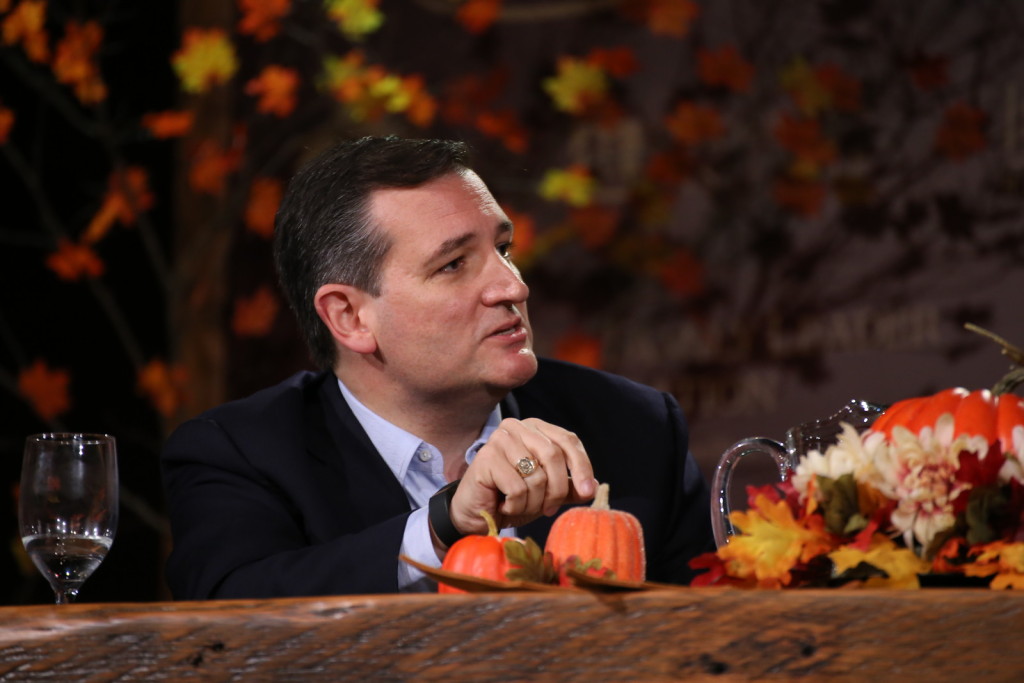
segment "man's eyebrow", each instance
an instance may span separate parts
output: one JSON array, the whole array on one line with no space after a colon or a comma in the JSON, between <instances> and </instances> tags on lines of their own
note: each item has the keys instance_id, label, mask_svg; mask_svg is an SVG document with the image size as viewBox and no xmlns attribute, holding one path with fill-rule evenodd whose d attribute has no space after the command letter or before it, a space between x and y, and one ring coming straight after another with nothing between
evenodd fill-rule
<instances>
[{"instance_id":1,"label":"man's eyebrow","mask_svg":"<svg viewBox=\"0 0 1024 683\"><path fill-rule=\"evenodd\" d=\"M474 233L464 233L464 234L447 239L436 249L431 258L431 260L443 258L458 250L475 237Z\"/></svg>"}]
</instances>

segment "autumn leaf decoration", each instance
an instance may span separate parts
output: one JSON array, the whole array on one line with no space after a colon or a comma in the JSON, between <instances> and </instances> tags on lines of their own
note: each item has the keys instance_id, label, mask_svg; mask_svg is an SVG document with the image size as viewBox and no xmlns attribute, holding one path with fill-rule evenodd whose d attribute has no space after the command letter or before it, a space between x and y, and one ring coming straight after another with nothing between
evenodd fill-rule
<instances>
[{"instance_id":1,"label":"autumn leaf decoration","mask_svg":"<svg viewBox=\"0 0 1024 683\"><path fill-rule=\"evenodd\" d=\"M732 511L729 519L738 530L725 545L690 562L693 568L706 570L695 579L693 585L731 585L768 588L852 584L870 587L917 588L923 575L940 574L987 581L992 588L1024 587L1024 470L1024 400L1010 392L1024 382L1024 351L990 332L969 323L968 328L997 342L1014 367L990 390L945 389L936 394L897 401L861 432L844 423L836 444L802 454L790 477L778 486L752 487L748 490L749 510Z\"/></svg>"}]
</instances>

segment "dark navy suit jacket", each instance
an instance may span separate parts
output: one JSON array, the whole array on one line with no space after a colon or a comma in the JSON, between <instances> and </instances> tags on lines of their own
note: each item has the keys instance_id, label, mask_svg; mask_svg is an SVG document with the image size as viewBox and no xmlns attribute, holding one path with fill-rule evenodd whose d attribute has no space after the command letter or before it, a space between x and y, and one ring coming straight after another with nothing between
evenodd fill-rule
<instances>
[{"instance_id":1,"label":"dark navy suit jacket","mask_svg":"<svg viewBox=\"0 0 1024 683\"><path fill-rule=\"evenodd\" d=\"M398 555L410 506L404 492L349 409L332 374L303 372L252 396L220 406L182 424L167 441L161 458L174 544L166 574L173 596L178 599L264 597L397 592ZM617 376L561 362L541 359L537 375L502 401L502 417L536 417L576 432L587 450L598 481L610 483L612 507L636 514L644 529L649 581L685 583L692 577L687 561L712 547L708 486L688 451L687 426L673 397ZM543 546L553 518L542 517L518 530Z\"/></svg>"}]
</instances>

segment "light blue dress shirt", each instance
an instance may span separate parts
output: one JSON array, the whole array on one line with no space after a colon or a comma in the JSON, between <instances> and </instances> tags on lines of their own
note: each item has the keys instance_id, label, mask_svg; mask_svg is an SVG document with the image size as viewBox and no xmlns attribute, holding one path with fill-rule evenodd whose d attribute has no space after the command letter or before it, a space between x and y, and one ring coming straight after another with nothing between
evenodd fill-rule
<instances>
[{"instance_id":1,"label":"light blue dress shirt","mask_svg":"<svg viewBox=\"0 0 1024 683\"><path fill-rule=\"evenodd\" d=\"M430 497L447 482L444 475L443 458L439 450L416 436L398 427L376 414L359 401L339 379L339 386L345 400L377 450L404 489L413 511L407 520L400 552L405 555L427 566L440 567L441 563L434 550L429 526L427 505ZM418 569L404 562L398 562L398 590L405 592L426 592L435 590L436 584ZM497 428L501 420L500 406L496 406L488 418L480 434L464 455L467 463L471 463L477 452ZM501 536L514 536L514 529L502 529Z\"/></svg>"}]
</instances>

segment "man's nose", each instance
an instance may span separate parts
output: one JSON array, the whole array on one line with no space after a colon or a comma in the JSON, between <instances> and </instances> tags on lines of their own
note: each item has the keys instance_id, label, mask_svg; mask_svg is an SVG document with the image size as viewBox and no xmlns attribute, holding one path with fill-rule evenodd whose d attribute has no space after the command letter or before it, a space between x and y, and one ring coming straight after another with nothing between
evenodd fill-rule
<instances>
[{"instance_id":1,"label":"man's nose","mask_svg":"<svg viewBox=\"0 0 1024 683\"><path fill-rule=\"evenodd\" d=\"M487 276L488 280L483 293L483 297L485 305L498 305L506 302L519 303L525 301L529 295L529 289L516 266L510 261L497 254L488 265Z\"/></svg>"}]
</instances>

